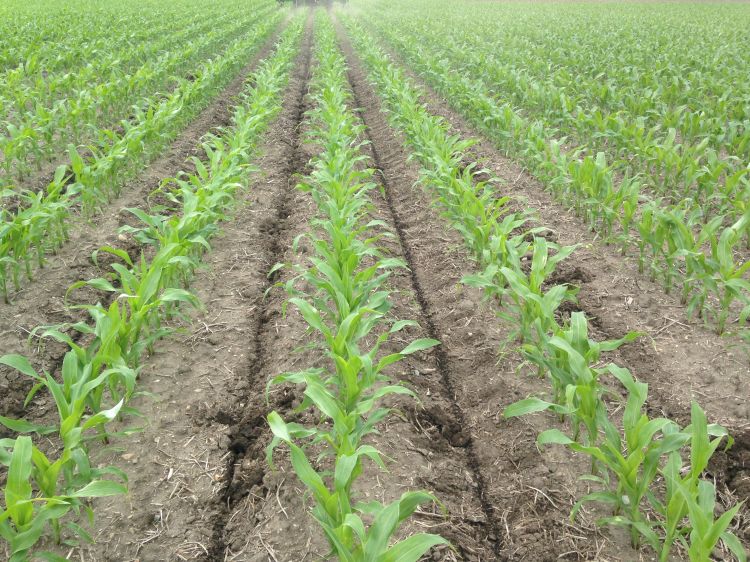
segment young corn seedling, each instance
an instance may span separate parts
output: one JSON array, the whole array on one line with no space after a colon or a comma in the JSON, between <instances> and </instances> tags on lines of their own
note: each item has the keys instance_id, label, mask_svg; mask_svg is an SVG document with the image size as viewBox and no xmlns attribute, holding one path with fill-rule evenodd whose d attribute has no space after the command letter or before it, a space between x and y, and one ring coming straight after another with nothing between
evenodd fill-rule
<instances>
[{"instance_id":1,"label":"young corn seedling","mask_svg":"<svg viewBox=\"0 0 750 562\"><path fill-rule=\"evenodd\" d=\"M584 502L597 501L611 504L614 509L613 516L601 519L599 524L611 524L629 527L634 549L639 546L641 537L645 537L658 552L658 543L653 542L654 536L652 526L643 513L641 504L649 492L658 473L662 457L678 450L689 441L690 436L678 430L675 423L665 418L651 419L641 411L646 400L648 385L635 381L626 369L610 365L609 370L623 385L628 393L623 418L623 433L608 419L603 419L604 439L596 446L579 444L555 428L541 432L537 440L540 445L563 444L575 451L591 456L604 471L601 476L591 476L586 478L604 486L605 490L590 493L577 502L571 514L573 518ZM615 481L614 489L608 490L611 478Z\"/></svg>"},{"instance_id":2,"label":"young corn seedling","mask_svg":"<svg viewBox=\"0 0 750 562\"><path fill-rule=\"evenodd\" d=\"M524 273L520 263L515 264L515 268L501 267L499 272L504 276L509 288L506 294L512 302L510 314L502 311L499 315L512 323L519 323L517 334L523 342L540 341L547 334L557 332L558 326L555 313L563 302L574 300L575 290L566 285L556 285L545 290L543 286L546 280L560 262L575 250L575 246L560 246L549 243L543 237L535 237L531 248L532 256L529 274ZM554 254L550 255L549 249L555 250Z\"/></svg>"},{"instance_id":3,"label":"young corn seedling","mask_svg":"<svg viewBox=\"0 0 750 562\"><path fill-rule=\"evenodd\" d=\"M8 470L4 490L4 504L0 510L0 535L8 542L10 553L9 562L27 562L30 551L43 535L48 521L52 527L55 540L59 543L62 518L71 510L78 512L82 507L92 515L91 510L81 502L88 498L103 497L125 493L125 487L110 480L91 480L83 486L58 495L50 493L56 486L60 461L52 464L43 453L33 445L32 439L27 436L20 436L15 439L0 439L0 461ZM77 525L71 524L67 527L80 537L90 540L88 534ZM54 559L52 554L48 554L47 558ZM42 557L46 553L36 553Z\"/></svg>"},{"instance_id":4,"label":"young corn seedling","mask_svg":"<svg viewBox=\"0 0 750 562\"><path fill-rule=\"evenodd\" d=\"M712 246L712 257L716 267L711 277L707 279L710 288L719 299L719 306L716 315L716 330L720 335L725 331L733 303L738 302L742 308L740 315L740 323L744 324L750 314L750 282L745 277L750 268L750 260L740 264L736 263L733 256L735 247L742 241L743 233L750 222L750 210L745 215L731 226L724 229L721 234L717 243Z\"/></svg>"},{"instance_id":5,"label":"young corn seedling","mask_svg":"<svg viewBox=\"0 0 750 562\"><path fill-rule=\"evenodd\" d=\"M599 432L607 416L607 411L602 399L605 394L615 394L600 383L601 376L610 372L611 365L600 368L594 367L600 360L601 353L615 350L624 344L635 340L640 334L632 332L617 340L597 342L588 338L588 325L584 313L574 312L571 317L569 326L550 337L546 336L539 344L527 344L523 346L525 357L537 365L541 373L547 373L552 384L555 402L550 403L537 398L529 398L518 402L506 408L503 413L503 417L512 417L549 409L569 417L574 430L573 439L583 444L594 445L599 441ZM580 438L581 425L586 429L586 440ZM592 471L596 469L596 460L592 458Z\"/></svg>"},{"instance_id":6,"label":"young corn seedling","mask_svg":"<svg viewBox=\"0 0 750 562\"><path fill-rule=\"evenodd\" d=\"M117 416L125 400L121 398L114 407L105 410L101 406L104 388L113 386L113 380L124 381L132 388L135 382L135 375L128 367L102 370L97 376L92 376L93 363L80 364L76 351L72 350L65 354L61 371L62 382L58 382L53 376L46 372L43 377L36 372L25 357L18 355L7 355L0 357L0 363L10 366L22 374L33 379L35 383L27 395L25 402L27 405L41 388L46 388L52 396L57 407L60 424L56 427L39 426L22 420L16 420L0 417L0 423L15 431L23 433L29 432L48 433L57 430L65 448L71 451L84 445L84 432L89 429L94 429L103 434L105 424ZM93 414L84 419L88 406ZM66 481L72 482L72 474L67 474Z\"/></svg>"},{"instance_id":7,"label":"young corn seedling","mask_svg":"<svg viewBox=\"0 0 750 562\"><path fill-rule=\"evenodd\" d=\"M680 452L671 452L665 465L660 471L666 482L666 491L664 501L660 501L655 494L650 494L649 499L661 518L659 522L664 533L659 552L659 562L667 561L672 547L677 540L690 550L686 538L706 544L712 539L701 534L707 531L713 532L711 526L700 526L694 529L691 525L694 517L690 516L690 502L700 505L702 475L708 466L709 461L722 442L726 441L726 448L730 447L733 441L724 427L714 424L708 424L704 412L697 403L693 403L691 409L691 424L683 431L690 435L689 452L689 465L684 466ZM735 536L729 532L721 530L718 536L741 561L746 559L744 550ZM706 517L713 517L713 508L710 514L706 513ZM703 558L694 558L690 560L702 560Z\"/></svg>"},{"instance_id":8,"label":"young corn seedling","mask_svg":"<svg viewBox=\"0 0 750 562\"><path fill-rule=\"evenodd\" d=\"M681 480L674 482L676 490L684 499L687 507L691 530L688 539L688 554L691 562L699 562L710 560L719 541L723 542L741 562L747 561L747 555L743 547L733 534L727 531L727 529L743 504L737 504L731 507L719 517L715 518L716 492L714 484L706 480L699 480L697 496Z\"/></svg>"}]
</instances>

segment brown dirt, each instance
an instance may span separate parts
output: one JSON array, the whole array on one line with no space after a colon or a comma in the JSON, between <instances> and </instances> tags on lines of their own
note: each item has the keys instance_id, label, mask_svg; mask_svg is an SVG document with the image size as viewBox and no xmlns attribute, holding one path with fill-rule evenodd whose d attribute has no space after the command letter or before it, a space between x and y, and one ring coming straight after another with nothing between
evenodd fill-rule
<instances>
[{"instance_id":1,"label":"brown dirt","mask_svg":"<svg viewBox=\"0 0 750 562\"><path fill-rule=\"evenodd\" d=\"M535 446L536 432L543 427L555 426L557 422L546 415L523 420L501 421L499 414L503 407L530 394L543 392L544 381L521 378L514 373L519 366L510 361L498 361L498 349L506 336L490 308L476 291L460 287L460 278L474 267L466 255L460 238L437 213L428 194L412 187L418 178L418 167L407 164L402 142L379 111L380 104L348 42L341 31L342 43L350 69L350 78L371 137L378 164L387 187L386 193L412 273L412 282L427 331L442 341L440 351L435 351L437 368L431 376L420 377L420 396L440 396L442 404L437 408L426 406L417 419L423 425L441 429L449 444L463 447L466 464L473 474L493 551L490 559L509 560L547 560L570 559L631 560L639 557L622 544L622 540L601 535L587 517L573 525L566 522L570 508L581 488L576 478L585 468L563 451L553 449L540 453Z\"/></svg>"},{"instance_id":2,"label":"brown dirt","mask_svg":"<svg viewBox=\"0 0 750 562\"><path fill-rule=\"evenodd\" d=\"M393 406L405 411L406 418L393 417L381 430L383 435L372 441L381 451L396 461L388 464L389 474L383 474L375 470L367 470L356 487L367 491L364 496L388 500L395 499L406 488L424 488L437 492L450 515L447 520L433 511L422 512L402 530L402 535L426 528L450 538L456 547L458 557L463 560L485 560L493 558L489 527L478 500L476 479L466 462L464 450L466 439L451 418L450 408L439 392L425 393L421 381L422 373L437 373L435 355L427 354L399 365L399 373L418 390L424 407L418 409L409 401L394 401ZM327 550L315 526L311 524L305 501L285 454L277 453L277 472L266 472L262 482L258 480L264 447L269 439L268 430L258 431L259 408L251 408L244 420L255 446L244 450L244 460L236 465L243 470L239 478L235 472L233 482L244 482L249 492L244 502L237 502L240 496L235 495L224 542L227 556L236 556L236 560L302 560L321 557ZM286 317L278 316L285 296L277 291L272 294L268 308L278 324L278 331L266 329L261 335L260 349L265 349L260 384L277 373L320 364L319 353L302 352L289 355L279 342L289 339L300 345L307 341L304 322L298 313L290 311ZM287 248L296 235L308 229L312 201L307 194L297 193L290 198L290 216L282 239ZM393 284L400 293L393 312L396 318L419 318L419 307L411 289L411 277L404 272L394 278ZM271 394L276 407L288 416L288 404L298 404L299 396L274 389ZM392 221L388 207L381 199L374 217ZM433 560L454 560L454 552L444 549L433 552ZM415 330L409 333L409 339L427 335L427 331ZM304 250L300 256L287 255L287 260L298 262L306 256ZM390 343L394 351L406 345L402 340ZM391 249L395 256L402 252L397 243ZM279 282L286 281L288 273L282 273Z\"/></svg>"},{"instance_id":3,"label":"brown dirt","mask_svg":"<svg viewBox=\"0 0 750 562\"><path fill-rule=\"evenodd\" d=\"M18 189L38 191L46 188L53 179L56 168L61 165L66 165L70 162L66 156L55 158L51 161L46 158L36 164L37 168L23 178L13 177L10 183ZM100 122L100 126L111 126L119 135L123 132L120 124L122 120L132 121L134 117L130 112L130 106L119 116L106 115L107 120ZM153 88L154 91L160 91L162 95L172 92L177 83L172 76L164 80L163 88ZM84 156L90 152L86 145L93 140L92 134L85 135L74 144L79 145L79 150ZM232 38L237 36L238 28L225 38L227 42ZM8 211L15 211L17 200L12 207L5 206ZM57 131L56 137L65 132L72 137L71 131ZM7 180L4 172L0 172L0 180ZM184 78L192 80L192 74L188 74ZM195 33L200 33L203 28L199 28ZM73 142L72 138L65 142ZM132 99L133 103L139 99ZM70 72L71 68L65 71Z\"/></svg>"},{"instance_id":4,"label":"brown dirt","mask_svg":"<svg viewBox=\"0 0 750 562\"><path fill-rule=\"evenodd\" d=\"M141 381L144 394L131 402L144 415L129 422L143 427L139 434L103 449L93 445L96 463L124 467L130 478L129 496L96 500L95 544L60 552L82 560L123 561L191 560L294 561L323 559L329 549L309 513L310 503L282 448L276 454L276 470L269 470L264 457L270 434L265 418L272 408L291 420L300 399L299 389L274 386L265 401L266 380L279 373L322 364L320 352L303 346L310 342L302 317L292 308L283 316L284 291L271 285L289 279L289 267L268 279L267 272L276 262L303 263L307 252L292 253L291 240L308 229L314 210L310 196L293 187L318 147L304 142L308 84L312 58L312 18L308 18L302 49L285 95L282 113L268 131L258 163L262 173L254 178L241 206L214 242L192 286L207 307L193 314L182 332L160 343L157 352L145 361ZM595 519L605 514L588 507L573 524L567 518L573 502L589 489L577 478L587 470L583 460L558 447L539 451L534 442L540 429L560 426L554 417L543 414L507 421L499 416L504 407L531 394L544 395L547 383L524 374L515 355L497 356L507 333L479 292L462 286L459 279L474 268L459 237L433 208L430 194L415 186L419 168L407 161L402 139L388 124L362 67L340 27L340 40L350 68L349 79L370 143L367 151L381 189L371 191L374 218L382 219L396 235L385 248L410 266L392 277L395 318L412 318L421 324L390 344L395 351L416 337L437 337L443 345L398 364L392 375L413 387L421 402L395 398L389 403L403 413L385 422L372 442L391 459L388 473L367 469L359 484L366 497L393 500L406 488L432 490L445 505L447 516L427 506L406 524L401 535L417 531L438 532L453 542L455 550L435 549L426 560L519 561L587 560L614 561L651 560L647 551L633 552L622 532L596 529ZM721 393L742 390L749 374L737 366L738 354L728 359L729 344L678 315L684 312L611 248L598 244L578 221L550 200L540 185L483 140L473 154L535 208L560 243L583 242L583 246L561 271L560 278L581 286L581 307L590 317L599 337L614 337L629 329L648 330L654 343L630 346L616 359L652 385L651 407L683 420L691 395L697 394L712 418L728 424L743 442L714 469L738 496L750 493L750 444L742 434L749 413ZM113 211L79 232L11 307L0 305L0 350L24 351L24 329L70 318L61 298L70 282L98 275L87 256L104 243L118 243L136 251L136 244L115 236L126 215ZM240 76L171 148L128 188L118 205L148 207L147 196L163 178L177 174L188 156L197 154L197 139L210 128L228 123L232 101L242 84ZM27 385L2 370L0 377L0 413L17 414ZM446 117L461 135L475 136L469 127L431 92L426 99L431 110ZM62 349L50 345L34 354L35 364L52 370L59 365ZM27 417L51 416L49 405L39 399ZM717 380L700 387L701 377L714 373ZM725 373L739 377L735 387L724 381ZM270 53L270 42L252 63Z\"/></svg>"}]
</instances>

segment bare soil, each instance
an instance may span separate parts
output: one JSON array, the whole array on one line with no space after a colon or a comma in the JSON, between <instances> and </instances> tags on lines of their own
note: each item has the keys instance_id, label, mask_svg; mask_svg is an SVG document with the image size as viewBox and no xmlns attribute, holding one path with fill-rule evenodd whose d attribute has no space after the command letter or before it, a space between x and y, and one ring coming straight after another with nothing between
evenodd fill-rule
<instances>
[{"instance_id":1,"label":"bare soil","mask_svg":"<svg viewBox=\"0 0 750 562\"><path fill-rule=\"evenodd\" d=\"M246 79L258 62L267 56L274 44L279 33L278 29L253 58L221 93L186 128L164 153L144 169L143 173L123 187L122 196L113 202L106 212L92 219L79 218L72 227L70 241L55 255L50 256L44 268L34 272L35 278L11 297L11 304L0 303L0 350L4 353L20 353L29 355L36 369L53 372L60 365L64 347L48 342L44 351L28 340L30 332L36 327L80 320L82 316L66 307L64 299L67 289L75 282L101 276L106 270L100 270L91 260L92 251L104 246L120 248L135 256L140 253L139 243L117 232L125 224L136 225L138 220L125 209L134 208L148 210L152 204L148 196L158 188L163 180L177 176L181 172L191 173L193 167L188 158L205 156L199 142L205 134L230 123L235 100L242 89ZM0 415L10 416L35 415L23 409L23 400L31 385L30 380L5 367L0 365ZM101 298L101 294L83 291L72 295L73 302L85 302L86 297Z\"/></svg>"}]
</instances>

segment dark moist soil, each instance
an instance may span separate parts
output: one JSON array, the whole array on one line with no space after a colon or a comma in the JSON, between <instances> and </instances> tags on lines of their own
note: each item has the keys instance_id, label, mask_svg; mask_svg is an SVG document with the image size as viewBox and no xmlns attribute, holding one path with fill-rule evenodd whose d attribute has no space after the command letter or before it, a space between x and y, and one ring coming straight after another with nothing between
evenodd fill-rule
<instances>
[{"instance_id":1,"label":"dark moist soil","mask_svg":"<svg viewBox=\"0 0 750 562\"><path fill-rule=\"evenodd\" d=\"M36 369L55 372L67 347L50 341L40 350L35 343L31 349L27 341L33 327L80 320L84 317L80 312L67 310L64 300L67 289L76 281L93 279L106 273L112 260L105 257L100 261L101 271L91 260L92 252L104 245L126 250L133 258L140 254L139 244L130 237L118 234L118 229L125 224L136 225L138 220L125 208L139 208L148 211L150 207L149 194L158 188L163 180L175 176L182 171L189 172L193 169L187 158L205 155L199 143L202 136L215 129L230 124L236 97L242 90L246 79L260 60L266 57L272 48L281 30L277 30L263 47L212 103L191 122L164 154L152 162L142 174L123 187L121 197L112 203L106 212L90 221L80 218L71 229L71 239L57 254L50 256L44 268L34 271L35 278L13 296L11 305L0 302L0 354L19 353L29 356ZM0 366L0 415L33 418L44 415L47 406L34 404L24 411L23 404L24 398L31 386L29 379L4 366ZM82 290L71 295L72 302L94 302L103 298L103 294Z\"/></svg>"},{"instance_id":2,"label":"dark moist soil","mask_svg":"<svg viewBox=\"0 0 750 562\"><path fill-rule=\"evenodd\" d=\"M661 286L638 272L637 255L622 255L618 248L603 243L568 209L558 204L537 180L524 169L499 151L417 75L402 64L408 76L424 90L423 101L430 112L445 119L455 133L479 141L470 151L470 160L478 162L500 181L501 195L512 195L514 210L535 209L540 225L551 229L548 239L563 245L580 244L573 255L560 265L556 282L567 282L579 288L578 303L569 310L582 310L587 314L592 335L597 339L616 339L631 331L643 333L643 337L608 356L616 363L631 370L638 379L649 384L649 413L654 416L667 416L684 425L690 424L690 401L697 401L706 412L710 422L722 423L736 440L729 452L718 451L714 458L711 475L718 479L718 487L740 501L750 499L750 368L747 349L736 338L719 336L698 321L689 321L685 308L674 295L667 295ZM746 542L750 540L750 532L741 528L739 534ZM393 59L400 62L399 57L391 52ZM744 520L750 523L747 513Z\"/></svg>"},{"instance_id":3,"label":"dark moist soil","mask_svg":"<svg viewBox=\"0 0 750 562\"><path fill-rule=\"evenodd\" d=\"M369 441L390 458L387 474L369 466L356 485L364 499L394 500L408 489L425 489L436 492L450 514L447 519L432 506L426 506L400 530L399 537L422 531L438 532L451 539L457 549L455 553L445 548L433 550L430 560L486 560L494 558L489 538L490 532L478 498L476 478L466 462L465 447L468 439L450 418L449 407L436 386L432 394L420 392L423 409L410 400L390 400L391 405L405 413L391 418L380 427L381 435ZM266 471L262 482L235 474L234 480L247 482L245 501L237 502L239 494L233 496L233 513L229 516L225 542L227 557L242 560L317 560L326 553L327 548L317 527L309 521L309 501L305 500L301 485L292 473L286 454L281 448L276 454L276 472ZM291 337L291 342L304 344L306 324L296 311L290 310L286 317L278 315L286 295L277 291L272 294L268 307L273 315L260 335L261 349L265 348L261 382L281 372L322 365L320 352L316 350L291 354L278 343ZM298 234L308 231L310 218L315 214L309 194L295 192L289 200L290 214L282 240L288 249ZM419 305L412 291L410 275L405 271L393 277L392 285L398 291L393 313L395 318L415 318L421 321ZM437 365L433 354L418 354L399 364L392 374L397 379L404 379L419 391L424 389L417 383L425 373L437 373ZM252 431L249 441L255 443L254 449L245 451L244 461L239 466L243 475L247 463L253 476L258 474L258 459L262 463L263 450L270 436L267 430L258 432L259 408L252 408L245 421ZM293 419L287 407L300 403L300 395L292 389L272 387L272 401L285 417ZM415 329L394 338L382 352L387 353L401 349L412 339L429 335L425 329ZM380 199L373 218L393 222L385 201ZM303 264L309 249L304 241L298 256L287 252L286 259ZM418 421L424 410L440 421L440 427L425 419ZM401 256L401 245L395 242L390 249L393 255ZM285 282L291 273L285 270L278 281ZM300 421L313 422L308 416Z\"/></svg>"}]
</instances>

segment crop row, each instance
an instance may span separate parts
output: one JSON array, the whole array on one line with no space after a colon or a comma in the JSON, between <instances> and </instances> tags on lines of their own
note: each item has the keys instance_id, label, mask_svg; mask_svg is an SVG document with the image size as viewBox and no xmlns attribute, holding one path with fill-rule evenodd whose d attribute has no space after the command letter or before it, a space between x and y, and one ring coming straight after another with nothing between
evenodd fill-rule
<instances>
[{"instance_id":1,"label":"crop row","mask_svg":"<svg viewBox=\"0 0 750 562\"><path fill-rule=\"evenodd\" d=\"M58 543L63 532L62 519L69 512L93 514L86 498L125 493L126 473L115 467L92 467L89 458L89 441L98 438L106 441L112 436L105 424L134 411L127 403L135 393L142 357L171 332L165 321L184 315L181 305L197 307L201 304L186 288L220 221L227 219L239 192L248 185L250 162L262 134L281 107L281 96L297 54L303 19L299 15L283 34L273 55L264 61L252 75L233 114L232 125L219 136L207 135L203 141L205 160L194 160L196 170L192 175L174 178L161 188L169 203L163 214L151 214L139 209L130 210L140 221L142 226L123 229L143 245L138 260L118 248L104 247L94 253L93 260L108 254L115 260L106 276L71 285L66 302L79 287L89 287L106 293L109 303L73 305L86 312L90 320L71 324L35 328L34 335L64 343L70 348L64 357L60 373L36 373L25 356L5 355L0 360L35 381L26 401L45 388L56 405L60 422L45 427L25 420L0 419L4 426L21 434L59 435L53 451L45 453L30 435L0 441L0 462L9 468L5 486L5 504L0 515L0 534L8 543L12 562L24 562L47 528L48 521ZM72 520L65 524L67 532L80 539L91 540L85 529ZM51 553L34 554L52 560L62 559Z\"/></svg>"},{"instance_id":2,"label":"crop row","mask_svg":"<svg viewBox=\"0 0 750 562\"><path fill-rule=\"evenodd\" d=\"M142 41L147 41L159 35L178 28L169 25L186 25L205 6L193 0L166 3L149 1L147 10L143 2L123 2L115 7L90 0L76 0L63 4L52 2L29 3L22 0L9 0L0 7L0 34L5 40L0 47L0 77L5 78L17 73L25 80L35 81L46 74L76 70L93 57L101 56L127 45L135 46ZM233 4L225 4L228 8L242 5L238 0Z\"/></svg>"},{"instance_id":3,"label":"crop row","mask_svg":"<svg viewBox=\"0 0 750 562\"><path fill-rule=\"evenodd\" d=\"M720 333L735 325L737 331L747 336L744 326L750 313L750 282L747 277L750 262L742 251L750 240L750 212L745 194L733 193L730 198L738 213L717 216L701 224L701 216L682 205L669 205L665 200L650 198L638 176L622 176L606 159L604 154L568 148L541 119L531 120L489 93L488 84L474 74L461 71L453 57L460 57L441 40L424 38L378 23L374 24L417 70L480 130L511 155L520 159L545 183L560 202L573 208L597 232L606 240L620 244L624 250L637 247L641 272L648 269L652 278L660 280L666 292L677 289L689 315L698 315Z\"/></svg>"},{"instance_id":4,"label":"crop row","mask_svg":"<svg viewBox=\"0 0 750 562\"><path fill-rule=\"evenodd\" d=\"M243 12L243 17L214 22L208 30L205 22L199 22L176 34L165 33L153 42L93 60L78 71L40 77L32 84L17 81L9 84L0 97L0 106L7 113L0 124L0 150L5 174L3 187L12 189L14 175L21 177L50 158L54 158L69 144L79 144L90 141L100 145L108 128L147 106L151 97L160 90L167 89L179 83L178 77L197 64L216 55L230 42L247 34L254 21L268 17L273 8L266 6L263 10ZM128 58L135 58L136 66L132 72L128 72ZM180 44L180 37L188 37L189 41Z\"/></svg>"},{"instance_id":5,"label":"crop row","mask_svg":"<svg viewBox=\"0 0 750 562\"><path fill-rule=\"evenodd\" d=\"M629 371L612 363L602 364L602 356L639 336L633 332L618 340L598 342L588 336L588 321L582 312L573 313L568 320L562 320L558 309L563 302L575 300L575 290L567 285L549 285L550 277L559 262L574 252L574 247L562 247L545 241L545 228L531 225L528 214L513 213L507 208L509 198L497 198L493 183L477 181L474 165L464 166L471 141L452 136L445 121L430 114L420 102L420 93L399 68L391 63L365 29L352 19L345 20L355 46L368 67L392 124L404 134L408 146L422 166L420 183L430 192L453 227L461 233L478 269L463 279L464 284L481 288L496 306L498 315L512 331L527 362L537 367L539 376L550 381L552 402L532 396L505 409L505 418L551 409L566 420L572 437L555 428L544 432L538 438L539 445L562 444L591 457L592 473L588 478L597 489L579 500L571 514L573 518L583 503L593 501L610 505L613 514L599 523L625 526L630 532L634 548L645 542L655 550L661 560L668 560L675 543L681 543L691 561L707 561L720 540L739 560L747 560L743 546L727 528L742 505L734 505L717 518L714 512L716 491L713 482L702 476L713 453L722 443L728 446L733 442L723 427L708 424L701 408L693 403L691 424L685 428L666 418L650 418L645 410L648 386L635 380ZM622 420L607 405L613 400L623 411ZM523 261L530 254L530 264Z\"/></svg>"},{"instance_id":6,"label":"crop row","mask_svg":"<svg viewBox=\"0 0 750 562\"><path fill-rule=\"evenodd\" d=\"M743 212L735 208L734 201L750 191L747 163L750 156L750 117L747 113L747 94L733 90L730 97L721 87L728 88L727 81L746 72L742 56L715 66L696 45L686 45L687 54L672 48L665 53L669 61L643 60L592 64L586 44L572 50L570 29L555 32L546 20L531 20L520 27L534 36L534 43L518 49L518 42L528 42L528 37L521 33L521 41L507 41L507 28L502 31L474 29L466 15L454 9L450 18L426 17L410 28L411 35L426 48L441 47L440 55L449 66L480 78L485 83L487 92L501 103L514 105L529 119L543 123L550 136L567 136L569 144L577 145L591 154L602 151L618 172L643 177L648 187L672 204L679 204L700 215L693 220L707 220L719 213L735 219ZM617 56L627 38L609 37L614 45L604 51L605 56ZM643 22L621 22L628 34L643 33ZM655 31L663 40L668 34L683 42L686 38L679 30ZM535 34L539 27L550 27L552 37L542 38ZM508 15L489 8L488 15L502 19ZM740 38L725 37L727 44L736 45ZM518 25L513 25L513 36L519 33ZM712 37L712 45L720 44L718 38ZM538 49L546 46L543 58Z\"/></svg>"},{"instance_id":7,"label":"crop row","mask_svg":"<svg viewBox=\"0 0 750 562\"><path fill-rule=\"evenodd\" d=\"M390 234L382 222L370 219L373 169L363 167L366 157L361 153L363 126L349 108L351 101L344 59L337 46L335 34L329 17L318 9L315 20L317 65L312 76L310 94L315 108L308 113L309 141L322 150L310 163L313 170L298 186L313 199L317 213L304 237L313 250L305 265L296 266L296 275L285 284L290 303L301 313L325 358L325 366L279 375L268 384L300 384L304 389L304 400L298 410L311 410L317 423L310 426L284 421L275 410L267 418L275 438L268 448L269 460L282 442L290 449L293 468L315 501L312 513L330 543L331 551L342 562L415 562L433 546L447 541L432 534L415 534L393 545L389 543L401 524L423 503L436 499L426 492L407 492L390 503L359 501L356 483L367 461L386 469L380 451L363 442L392 411L381 403L387 395L414 393L388 376L385 370L409 354L429 348L440 342L429 339L416 339L398 353L383 354L390 338L415 322L390 318L392 292L386 285L394 270L406 266L401 260L386 256L378 244L381 238Z\"/></svg>"},{"instance_id":8,"label":"crop row","mask_svg":"<svg viewBox=\"0 0 750 562\"><path fill-rule=\"evenodd\" d=\"M31 279L34 265L43 266L45 255L60 248L67 239L69 222L73 211L78 207L88 214L105 205L118 194L127 179L137 173L167 145L177 134L236 73L279 23L281 12L275 12L272 16L260 21L245 37L230 45L221 56L202 64L194 70L192 80L183 79L168 97L152 97L144 108L134 108L135 114L132 120L122 122L123 132L103 134L98 147L90 147L92 156L85 160L74 147L70 147L70 167L60 165L46 190L37 192L24 191L18 208L13 212L3 209L0 213L0 290L7 302L10 282L16 289L20 288L22 273Z\"/></svg>"}]
</instances>

